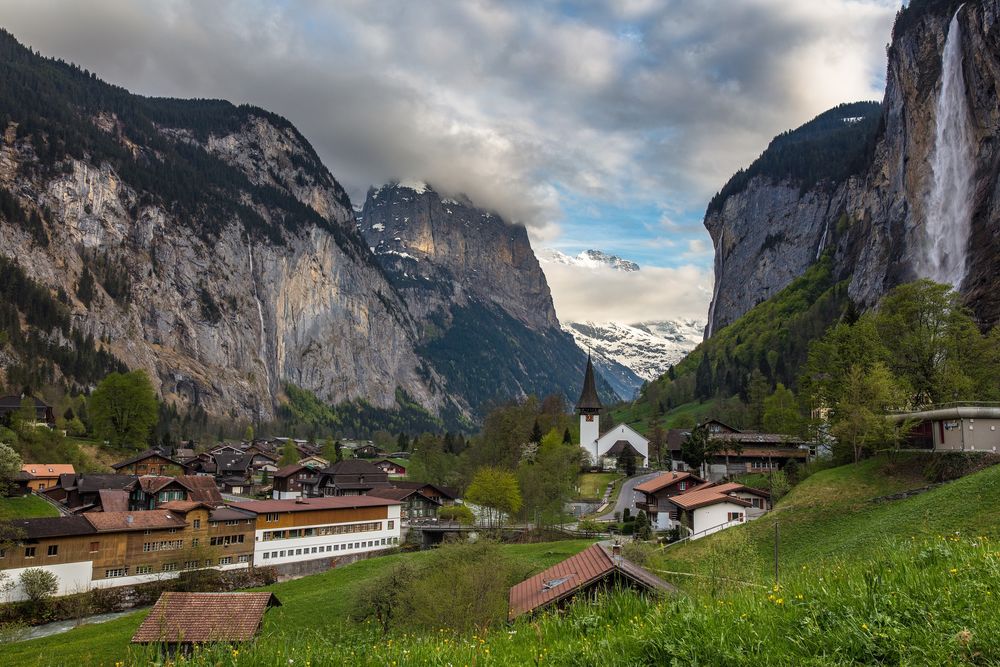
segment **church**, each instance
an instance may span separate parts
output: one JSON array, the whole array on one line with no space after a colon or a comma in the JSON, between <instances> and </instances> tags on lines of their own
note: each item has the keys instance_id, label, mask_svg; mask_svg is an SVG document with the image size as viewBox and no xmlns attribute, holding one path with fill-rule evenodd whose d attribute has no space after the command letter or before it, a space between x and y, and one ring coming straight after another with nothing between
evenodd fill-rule
<instances>
[{"instance_id":1,"label":"church","mask_svg":"<svg viewBox=\"0 0 1000 667\"><path fill-rule=\"evenodd\" d=\"M630 452L635 457L636 467L648 467L648 440L625 424L617 425L602 435L600 431L600 412L602 405L597 392L592 362L589 354L580 398L575 406L580 418L580 446L584 449L591 464L606 469L616 468L619 456Z\"/></svg>"}]
</instances>

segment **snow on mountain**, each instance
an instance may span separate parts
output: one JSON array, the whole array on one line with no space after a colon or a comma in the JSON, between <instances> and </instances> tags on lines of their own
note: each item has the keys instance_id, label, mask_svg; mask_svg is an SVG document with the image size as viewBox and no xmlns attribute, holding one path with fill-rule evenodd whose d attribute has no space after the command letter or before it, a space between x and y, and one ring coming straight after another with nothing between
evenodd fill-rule
<instances>
[{"instance_id":1,"label":"snow on mountain","mask_svg":"<svg viewBox=\"0 0 1000 667\"><path fill-rule=\"evenodd\" d=\"M626 272L640 271L640 267L637 263L622 258L616 255L611 255L599 250L589 249L583 251L574 257L554 249L541 249L536 254L541 263L555 263L588 268L609 268Z\"/></svg>"},{"instance_id":2,"label":"snow on mountain","mask_svg":"<svg viewBox=\"0 0 1000 667\"><path fill-rule=\"evenodd\" d=\"M592 353L595 367L621 397L628 399L633 398L643 382L660 376L672 365L676 364L702 340L705 322L701 320L658 320L631 324L617 323L572 322L563 324L563 329L572 335L579 346Z\"/></svg>"}]
</instances>

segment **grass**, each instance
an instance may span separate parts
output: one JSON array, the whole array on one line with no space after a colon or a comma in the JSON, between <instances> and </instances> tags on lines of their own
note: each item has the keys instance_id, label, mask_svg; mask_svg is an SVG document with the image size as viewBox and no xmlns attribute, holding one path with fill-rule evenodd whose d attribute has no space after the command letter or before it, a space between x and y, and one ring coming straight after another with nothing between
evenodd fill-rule
<instances>
[{"instance_id":1,"label":"grass","mask_svg":"<svg viewBox=\"0 0 1000 667\"><path fill-rule=\"evenodd\" d=\"M580 473L577 479L577 483L579 491L577 497L587 499L602 499L605 491L608 484L613 482L621 476L617 473L613 472L601 472L597 473Z\"/></svg>"},{"instance_id":2,"label":"grass","mask_svg":"<svg viewBox=\"0 0 1000 667\"><path fill-rule=\"evenodd\" d=\"M688 424L701 422L705 419L718 407L715 401L708 401L702 402L692 401L678 406L664 413L661 419L662 428L677 428L678 421L683 419L682 423ZM648 437L650 430L650 423L653 418L653 406L650 402L637 401L630 404L625 404L614 410L613 417L616 423L625 423L640 433Z\"/></svg>"},{"instance_id":3,"label":"grass","mask_svg":"<svg viewBox=\"0 0 1000 667\"><path fill-rule=\"evenodd\" d=\"M774 522L778 522L780 531L780 563L784 569L796 568L826 559L844 557L863 559L887 538L904 539L956 532L1000 537L1000 524L996 520L996 504L1000 497L1000 466L992 467L904 500L871 502L876 498L928 485L921 472L928 459L922 454L900 454L895 463L882 456L859 463L819 471L792 489L766 517L730 531L744 531L768 571L773 567ZM719 541L727 538L723 533L670 549L665 552L667 568L696 572Z\"/></svg>"},{"instance_id":4,"label":"grass","mask_svg":"<svg viewBox=\"0 0 1000 667\"><path fill-rule=\"evenodd\" d=\"M428 556L430 552L414 552L364 560L320 574L276 584L265 589L273 591L282 603L281 607L272 610L266 615L262 635L267 638L292 631L314 633L318 635L339 635L345 631L344 620L354 608L356 593L364 583L404 559L419 562ZM130 638L148 612L141 611L106 623L83 626L62 634L0 646L0 665L112 665L127 653ZM538 572L592 545L593 540L573 540L547 543L502 546L503 551L514 560Z\"/></svg>"},{"instance_id":5,"label":"grass","mask_svg":"<svg viewBox=\"0 0 1000 667\"><path fill-rule=\"evenodd\" d=\"M51 517L59 516L59 512L51 504L36 496L31 495L22 497L0 497L0 520Z\"/></svg>"}]
</instances>

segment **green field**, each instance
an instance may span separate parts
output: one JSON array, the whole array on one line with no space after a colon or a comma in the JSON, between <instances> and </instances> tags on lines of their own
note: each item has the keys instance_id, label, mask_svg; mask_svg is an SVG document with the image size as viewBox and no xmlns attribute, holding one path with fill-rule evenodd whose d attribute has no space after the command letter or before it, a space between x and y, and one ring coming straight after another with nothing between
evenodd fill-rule
<instances>
[{"instance_id":1,"label":"green field","mask_svg":"<svg viewBox=\"0 0 1000 667\"><path fill-rule=\"evenodd\" d=\"M609 484L622 476L615 472L601 472L599 473L582 473L577 477L578 493L578 497L586 499L602 499L608 483Z\"/></svg>"},{"instance_id":2,"label":"green field","mask_svg":"<svg viewBox=\"0 0 1000 667\"><path fill-rule=\"evenodd\" d=\"M355 594L364 583L403 559L420 562L431 552L414 552L365 560L320 574L276 584L265 589L273 591L283 605L267 613L262 633L266 637L283 632L307 631L335 635L344 631L345 619L355 607ZM132 635L147 613L142 611L105 623L80 627L59 635L0 646L0 665L112 665L125 655ZM506 545L501 547L507 555L534 571L539 571L580 551L591 544L591 540L573 540L538 544Z\"/></svg>"},{"instance_id":3,"label":"green field","mask_svg":"<svg viewBox=\"0 0 1000 667\"><path fill-rule=\"evenodd\" d=\"M50 504L37 496L31 495L22 497L0 497L0 520L23 518L54 517L59 516L59 512Z\"/></svg>"},{"instance_id":4,"label":"green field","mask_svg":"<svg viewBox=\"0 0 1000 667\"><path fill-rule=\"evenodd\" d=\"M650 403L638 401L630 404L625 404L613 411L614 422L627 424L638 432L649 437L650 423L653 416L653 407ZM676 428L678 420L682 418L694 423L702 421L717 407L713 401L686 403L664 413L661 419L662 428Z\"/></svg>"}]
</instances>

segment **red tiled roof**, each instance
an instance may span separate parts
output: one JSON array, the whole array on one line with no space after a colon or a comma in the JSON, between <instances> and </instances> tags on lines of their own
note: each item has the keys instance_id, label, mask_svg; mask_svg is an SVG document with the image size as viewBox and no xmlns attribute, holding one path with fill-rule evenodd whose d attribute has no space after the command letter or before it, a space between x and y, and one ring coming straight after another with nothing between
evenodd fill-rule
<instances>
[{"instance_id":1,"label":"red tiled roof","mask_svg":"<svg viewBox=\"0 0 1000 667\"><path fill-rule=\"evenodd\" d=\"M272 475L273 478L284 478L289 477L303 470L306 470L306 467L298 463L294 463L282 467L275 471Z\"/></svg>"},{"instance_id":2,"label":"red tiled roof","mask_svg":"<svg viewBox=\"0 0 1000 667\"><path fill-rule=\"evenodd\" d=\"M21 470L35 477L52 477L64 474L75 474L75 470L73 464L56 464L34 463L26 463L21 466Z\"/></svg>"},{"instance_id":3,"label":"red tiled roof","mask_svg":"<svg viewBox=\"0 0 1000 667\"><path fill-rule=\"evenodd\" d=\"M209 504L198 501L190 501L174 500L159 504L157 509L168 510L185 514L197 508L204 508L210 510L214 508Z\"/></svg>"},{"instance_id":4,"label":"red tiled roof","mask_svg":"<svg viewBox=\"0 0 1000 667\"><path fill-rule=\"evenodd\" d=\"M308 511L331 509L349 509L398 505L398 501L370 496L336 496L330 497L281 500L248 501L229 503L232 507L257 513L274 513Z\"/></svg>"},{"instance_id":5,"label":"red tiled roof","mask_svg":"<svg viewBox=\"0 0 1000 667\"><path fill-rule=\"evenodd\" d=\"M174 478L182 485L189 490L190 494L191 500L203 502L216 506L224 505L224 501L213 477L194 475L185 475Z\"/></svg>"},{"instance_id":6,"label":"red tiled roof","mask_svg":"<svg viewBox=\"0 0 1000 667\"><path fill-rule=\"evenodd\" d=\"M437 505L442 504L437 501L427 496L417 489L413 489L390 487L380 487L372 490L368 496L374 496L401 501L406 499L413 495L417 495Z\"/></svg>"},{"instance_id":7,"label":"red tiled roof","mask_svg":"<svg viewBox=\"0 0 1000 667\"><path fill-rule=\"evenodd\" d=\"M265 612L269 606L280 606L280 602L269 592L204 593L164 592L132 638L131 643L176 643L239 642L251 640L258 632Z\"/></svg>"},{"instance_id":8,"label":"red tiled roof","mask_svg":"<svg viewBox=\"0 0 1000 667\"><path fill-rule=\"evenodd\" d=\"M693 490L686 493L670 497L667 500L684 509L690 510L722 502L731 502L738 505L745 506L749 506L752 504L745 500L727 495L725 491L720 491L718 486L714 485Z\"/></svg>"},{"instance_id":9,"label":"red tiled roof","mask_svg":"<svg viewBox=\"0 0 1000 667\"><path fill-rule=\"evenodd\" d=\"M185 521L168 510L146 510L131 512L109 512L89 513L84 515L98 532L114 532L136 530L178 528L186 526Z\"/></svg>"},{"instance_id":10,"label":"red tiled roof","mask_svg":"<svg viewBox=\"0 0 1000 667\"><path fill-rule=\"evenodd\" d=\"M729 482L727 483L719 484L714 487L717 491L724 493L737 492L743 492L765 497L769 497L770 493L768 491L733 482Z\"/></svg>"},{"instance_id":11,"label":"red tiled roof","mask_svg":"<svg viewBox=\"0 0 1000 667\"><path fill-rule=\"evenodd\" d=\"M512 587L509 593L509 620L571 596L581 589L617 571L649 589L674 590L671 586L645 570L623 559L617 565L605 548L596 543L581 552Z\"/></svg>"},{"instance_id":12,"label":"red tiled roof","mask_svg":"<svg viewBox=\"0 0 1000 667\"><path fill-rule=\"evenodd\" d=\"M668 472L640 484L635 487L636 491L648 493L654 493L659 490L676 482L686 479L690 479L698 483L704 481L689 472Z\"/></svg>"},{"instance_id":13,"label":"red tiled roof","mask_svg":"<svg viewBox=\"0 0 1000 667\"><path fill-rule=\"evenodd\" d=\"M103 512L123 512L128 510L128 492L123 489L99 489L98 492L101 507Z\"/></svg>"}]
</instances>

